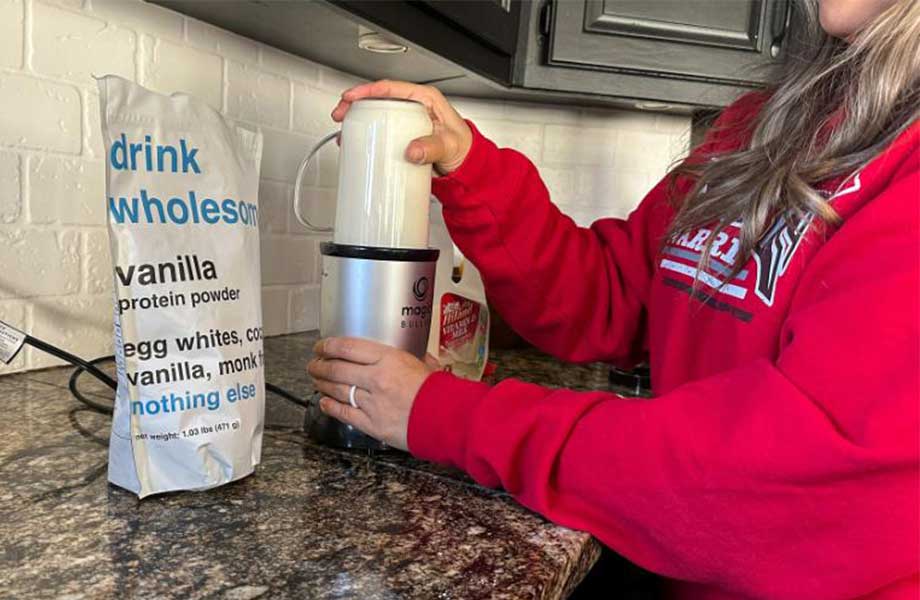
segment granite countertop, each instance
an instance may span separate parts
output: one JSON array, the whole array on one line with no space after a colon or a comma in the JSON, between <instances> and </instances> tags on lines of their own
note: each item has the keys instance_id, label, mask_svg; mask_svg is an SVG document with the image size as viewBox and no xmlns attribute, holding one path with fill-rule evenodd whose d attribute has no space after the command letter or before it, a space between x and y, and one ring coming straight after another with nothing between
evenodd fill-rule
<instances>
[{"instance_id":1,"label":"granite countertop","mask_svg":"<svg viewBox=\"0 0 920 600\"><path fill-rule=\"evenodd\" d=\"M110 417L89 410L71 397L66 385L72 369L64 368L0 377L0 395L5 413L0 421L0 597L112 598L133 597L229 598L238 600L260 597L394 599L565 598L599 556L599 545L589 535L556 526L516 504L507 494L477 486L465 475L397 453L376 454L328 449L310 443L302 433L303 409L275 395L268 395L262 463L253 476L211 491L167 494L138 501L135 496L106 483L106 463ZM533 351L495 352L496 378L517 377L538 383L582 389L603 389L607 373L601 366L565 366ZM266 339L267 380L306 398L313 393L303 369L316 335L302 334ZM103 400L112 394L86 375L79 387Z\"/></svg>"}]
</instances>

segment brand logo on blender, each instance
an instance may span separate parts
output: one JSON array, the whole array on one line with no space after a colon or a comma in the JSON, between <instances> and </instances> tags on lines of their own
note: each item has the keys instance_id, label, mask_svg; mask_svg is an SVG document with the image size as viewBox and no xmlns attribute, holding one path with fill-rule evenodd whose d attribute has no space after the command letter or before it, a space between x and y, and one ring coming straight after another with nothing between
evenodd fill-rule
<instances>
[{"instance_id":1,"label":"brand logo on blender","mask_svg":"<svg viewBox=\"0 0 920 600\"><path fill-rule=\"evenodd\" d=\"M413 293L417 301L422 302L426 296L427 292L429 288L429 282L428 278L423 276L414 282L413 288Z\"/></svg>"},{"instance_id":2,"label":"brand logo on blender","mask_svg":"<svg viewBox=\"0 0 920 600\"><path fill-rule=\"evenodd\" d=\"M412 290L415 299L419 302L423 302L427 295L430 287L430 282L428 278L423 276L414 282ZM402 316L408 316L429 317L432 309L430 305L418 305L414 306L402 306Z\"/></svg>"}]
</instances>

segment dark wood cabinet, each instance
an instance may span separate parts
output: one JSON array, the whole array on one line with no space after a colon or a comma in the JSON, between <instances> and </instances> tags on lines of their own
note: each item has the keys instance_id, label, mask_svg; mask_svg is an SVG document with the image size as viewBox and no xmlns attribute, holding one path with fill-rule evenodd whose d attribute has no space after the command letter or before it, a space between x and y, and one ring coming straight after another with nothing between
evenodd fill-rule
<instances>
[{"instance_id":1,"label":"dark wood cabinet","mask_svg":"<svg viewBox=\"0 0 920 600\"><path fill-rule=\"evenodd\" d=\"M520 0L482 0L478 2L471 2L467 0L429 0L420 3L481 40L510 55L514 54L516 48L521 5Z\"/></svg>"},{"instance_id":2,"label":"dark wood cabinet","mask_svg":"<svg viewBox=\"0 0 920 600\"><path fill-rule=\"evenodd\" d=\"M779 59L791 17L791 0L241 0L214 2L195 0L150 0L310 59L369 79L386 78L435 83L447 93L482 97L627 106L660 110L692 111L702 107L723 107L744 91L761 84ZM377 55L358 48L359 25L386 34L413 49L400 55Z\"/></svg>"},{"instance_id":3,"label":"dark wood cabinet","mask_svg":"<svg viewBox=\"0 0 920 600\"><path fill-rule=\"evenodd\" d=\"M791 18L789 0L554 0L532 6L530 18L534 28L525 38L524 52L517 82L524 87L561 90L583 94L600 92L615 97L634 98L640 106L678 105L697 106L723 106L743 91L763 83L782 54L782 43Z\"/></svg>"},{"instance_id":4,"label":"dark wood cabinet","mask_svg":"<svg viewBox=\"0 0 920 600\"><path fill-rule=\"evenodd\" d=\"M514 56L517 48L522 0L387 0L331 0L331 4L380 28L410 41L501 85L511 85Z\"/></svg>"},{"instance_id":5,"label":"dark wood cabinet","mask_svg":"<svg viewBox=\"0 0 920 600\"><path fill-rule=\"evenodd\" d=\"M582 2L558 1L548 6L551 11L547 64L636 73L653 73L658 76L729 83L756 83L763 80L766 70L773 62L786 26L788 5L786 0L587 0Z\"/></svg>"}]
</instances>

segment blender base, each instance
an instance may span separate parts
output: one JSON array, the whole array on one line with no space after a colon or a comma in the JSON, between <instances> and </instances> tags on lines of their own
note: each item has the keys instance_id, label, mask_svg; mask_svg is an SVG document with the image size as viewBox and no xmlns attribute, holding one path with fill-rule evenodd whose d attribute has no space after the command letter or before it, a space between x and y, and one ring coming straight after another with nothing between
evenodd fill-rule
<instances>
[{"instance_id":1,"label":"blender base","mask_svg":"<svg viewBox=\"0 0 920 600\"><path fill-rule=\"evenodd\" d=\"M430 329L434 281L439 249L376 248L323 242L320 246L322 256L321 315L320 332L322 337L343 336L374 340L403 350L421 359L425 355ZM331 447L364 449L376 451L389 450L388 446L321 412L315 400L305 416L305 430L309 438L318 443Z\"/></svg>"},{"instance_id":2,"label":"blender base","mask_svg":"<svg viewBox=\"0 0 920 600\"><path fill-rule=\"evenodd\" d=\"M304 429L307 435L312 441L325 446L337 448L370 450L375 452L395 450L389 446L361 432L353 427L328 416L319 409L319 398L317 394L306 411L304 422Z\"/></svg>"}]
</instances>

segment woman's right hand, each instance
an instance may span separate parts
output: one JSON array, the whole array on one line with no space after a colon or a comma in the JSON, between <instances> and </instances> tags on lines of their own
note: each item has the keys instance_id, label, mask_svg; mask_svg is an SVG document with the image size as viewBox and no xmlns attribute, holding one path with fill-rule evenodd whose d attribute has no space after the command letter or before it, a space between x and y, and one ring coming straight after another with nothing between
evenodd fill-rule
<instances>
[{"instance_id":1,"label":"woman's right hand","mask_svg":"<svg viewBox=\"0 0 920 600\"><path fill-rule=\"evenodd\" d=\"M433 124L433 134L413 140L406 149L405 156L408 161L419 164L432 164L438 173L443 175L454 171L462 164L468 153L472 143L472 133L468 125L436 87L397 81L382 80L356 86L345 91L332 113L333 120L339 123L343 120L352 103L363 98L393 98L419 101L426 107Z\"/></svg>"}]
</instances>

